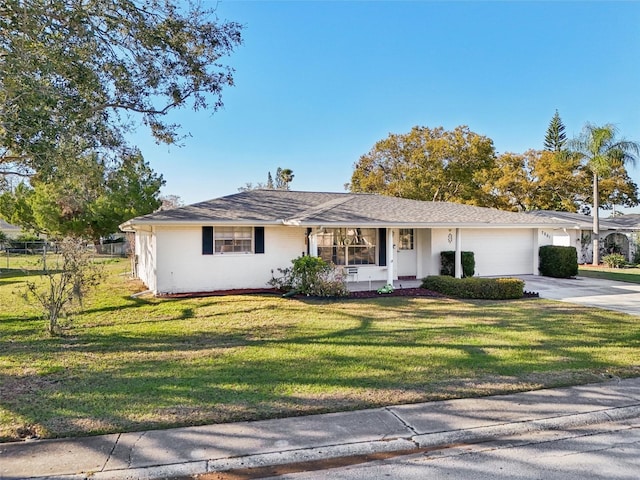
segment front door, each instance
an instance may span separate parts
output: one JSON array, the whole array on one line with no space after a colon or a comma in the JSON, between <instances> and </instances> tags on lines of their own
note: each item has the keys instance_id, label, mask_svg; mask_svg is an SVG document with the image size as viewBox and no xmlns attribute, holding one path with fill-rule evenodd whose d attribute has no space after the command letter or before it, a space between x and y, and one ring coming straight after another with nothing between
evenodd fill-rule
<instances>
[{"instance_id":1,"label":"front door","mask_svg":"<svg viewBox=\"0 0 640 480\"><path fill-rule=\"evenodd\" d=\"M398 277L415 277L417 274L417 258L415 244L415 229L399 229L397 244L397 273Z\"/></svg>"}]
</instances>

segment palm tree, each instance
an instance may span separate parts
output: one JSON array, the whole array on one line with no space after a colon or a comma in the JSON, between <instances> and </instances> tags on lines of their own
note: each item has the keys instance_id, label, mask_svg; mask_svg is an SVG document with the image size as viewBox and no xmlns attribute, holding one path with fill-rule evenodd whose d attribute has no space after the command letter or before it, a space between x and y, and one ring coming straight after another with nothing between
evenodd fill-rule
<instances>
[{"instance_id":1,"label":"palm tree","mask_svg":"<svg viewBox=\"0 0 640 480\"><path fill-rule=\"evenodd\" d=\"M278 167L276 174L276 189L281 190L289 190L289 183L293 180L294 176L292 170L287 168L283 169Z\"/></svg>"},{"instance_id":2,"label":"palm tree","mask_svg":"<svg viewBox=\"0 0 640 480\"><path fill-rule=\"evenodd\" d=\"M627 163L635 163L637 157L640 153L640 143L616 138L617 130L614 125L608 124L598 126L591 124L586 124L580 137L571 142L571 150L582 159L584 165L593 177L593 265L599 265L599 179L608 176L615 167L623 166Z\"/></svg>"}]
</instances>

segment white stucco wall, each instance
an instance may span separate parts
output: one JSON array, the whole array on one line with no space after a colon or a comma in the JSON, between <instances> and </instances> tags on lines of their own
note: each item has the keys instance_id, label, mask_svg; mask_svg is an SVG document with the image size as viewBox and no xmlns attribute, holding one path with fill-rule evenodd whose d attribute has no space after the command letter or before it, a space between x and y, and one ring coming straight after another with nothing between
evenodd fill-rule
<instances>
[{"instance_id":1,"label":"white stucco wall","mask_svg":"<svg viewBox=\"0 0 640 480\"><path fill-rule=\"evenodd\" d=\"M440 275L441 261L440 253L443 251L455 250L455 240L456 230L454 229L434 228L436 229L431 229L431 243L430 254L428 258L425 258L426 270L423 276L430 275Z\"/></svg>"},{"instance_id":2,"label":"white stucco wall","mask_svg":"<svg viewBox=\"0 0 640 480\"><path fill-rule=\"evenodd\" d=\"M138 278L152 291L156 292L156 277L155 273L156 255L156 247L154 235L150 232L137 232L135 238L135 254L137 259L136 272Z\"/></svg>"},{"instance_id":3,"label":"white stucco wall","mask_svg":"<svg viewBox=\"0 0 640 480\"><path fill-rule=\"evenodd\" d=\"M545 229L539 231L539 245L571 246L576 247L578 263L583 263L590 262L592 257L591 236L591 231L572 229Z\"/></svg>"},{"instance_id":4,"label":"white stucco wall","mask_svg":"<svg viewBox=\"0 0 640 480\"><path fill-rule=\"evenodd\" d=\"M489 276L534 274L534 229L527 228L519 229L463 229L461 231L463 251L473 251L475 260L475 276ZM432 229L431 234L431 248L430 261L426 262L428 271L424 274L439 274L440 266L440 252L448 250L455 250L456 234L456 229Z\"/></svg>"},{"instance_id":5,"label":"white stucco wall","mask_svg":"<svg viewBox=\"0 0 640 480\"><path fill-rule=\"evenodd\" d=\"M431 270L431 229L415 229L415 240L417 252L417 271L416 275L418 279L422 278L429 275L439 275L439 266L437 270Z\"/></svg>"},{"instance_id":6,"label":"white stucco wall","mask_svg":"<svg viewBox=\"0 0 640 480\"><path fill-rule=\"evenodd\" d=\"M265 254L202 254L202 227L192 227L156 227L154 234L139 232L136 237L136 253L138 257L138 275L152 291L158 294L255 288L265 288L272 277L272 271L291 266L291 260L306 252L306 227L278 226L265 227ZM538 273L533 249L556 242L579 243L578 232L565 233L552 230L520 229L461 229L462 241L462 250L474 252L477 276L497 276ZM456 242L456 228L415 229L415 243L418 278L440 274L440 251L454 250ZM358 266L358 275L348 277L350 281L387 280L388 266ZM394 260L397 260L397 250L393 249ZM394 245L387 245L388 250Z\"/></svg>"},{"instance_id":7,"label":"white stucco wall","mask_svg":"<svg viewBox=\"0 0 640 480\"><path fill-rule=\"evenodd\" d=\"M224 254L202 255L202 227L197 227L186 227L158 228L156 232L157 242L157 286L156 293L175 293L256 288L268 288L267 282L272 278L272 270L291 266L291 260L306 251L305 238L306 229L295 227L265 227L265 254Z\"/></svg>"}]
</instances>

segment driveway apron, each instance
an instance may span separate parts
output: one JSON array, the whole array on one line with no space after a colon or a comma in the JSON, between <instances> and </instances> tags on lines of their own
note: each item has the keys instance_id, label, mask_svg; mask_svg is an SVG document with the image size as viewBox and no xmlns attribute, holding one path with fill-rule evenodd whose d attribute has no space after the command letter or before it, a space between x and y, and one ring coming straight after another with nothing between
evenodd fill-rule
<instances>
[{"instance_id":1,"label":"driveway apron","mask_svg":"<svg viewBox=\"0 0 640 480\"><path fill-rule=\"evenodd\" d=\"M541 298L549 299L627 313L633 315L640 316L640 284L636 284L595 278L579 277L566 279L529 275L517 276L525 281L525 291L538 292Z\"/></svg>"}]
</instances>

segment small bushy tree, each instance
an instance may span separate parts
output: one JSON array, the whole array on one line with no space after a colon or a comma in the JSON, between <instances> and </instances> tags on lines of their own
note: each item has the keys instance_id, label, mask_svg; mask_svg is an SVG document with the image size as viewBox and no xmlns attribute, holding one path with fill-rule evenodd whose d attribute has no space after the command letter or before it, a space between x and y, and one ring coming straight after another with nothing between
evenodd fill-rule
<instances>
[{"instance_id":1,"label":"small bushy tree","mask_svg":"<svg viewBox=\"0 0 640 480\"><path fill-rule=\"evenodd\" d=\"M332 297L349 295L344 279L337 274L335 266L318 257L306 256L302 256L292 260L293 265L291 268L279 269L280 277L273 277L269 282L269 284L279 289L307 295Z\"/></svg>"},{"instance_id":2,"label":"small bushy tree","mask_svg":"<svg viewBox=\"0 0 640 480\"><path fill-rule=\"evenodd\" d=\"M41 283L27 282L27 290L24 297L28 300L34 299L39 306L41 306L48 321L47 330L51 336L59 334L59 319L69 305L75 300L81 305L83 299L90 289L97 286L102 276L102 269L94 262L82 241L74 238L65 238L60 245L60 258L56 270L44 270Z\"/></svg>"}]
</instances>

